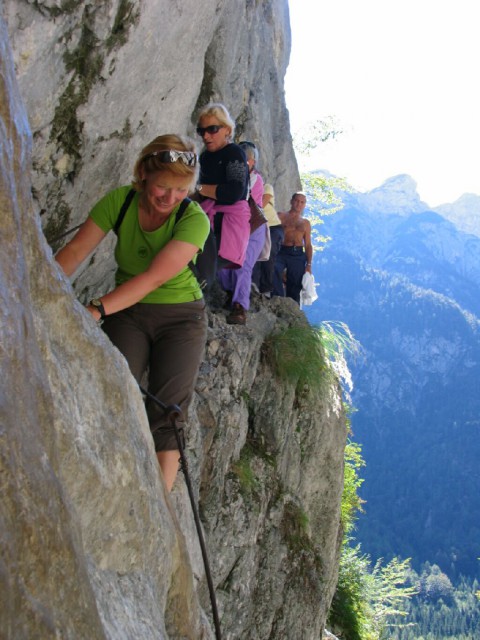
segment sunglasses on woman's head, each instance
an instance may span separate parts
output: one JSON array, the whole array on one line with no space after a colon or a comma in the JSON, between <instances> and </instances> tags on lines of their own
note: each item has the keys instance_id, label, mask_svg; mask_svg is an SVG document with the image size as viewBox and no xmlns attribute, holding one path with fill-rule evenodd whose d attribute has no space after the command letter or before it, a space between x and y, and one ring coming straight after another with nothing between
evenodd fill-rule
<instances>
[{"instance_id":1,"label":"sunglasses on woman's head","mask_svg":"<svg viewBox=\"0 0 480 640\"><path fill-rule=\"evenodd\" d=\"M200 126L196 128L196 131L199 136L204 137L205 133L214 134L215 134L222 128L224 128L224 125L210 125L206 127L200 127Z\"/></svg>"},{"instance_id":2,"label":"sunglasses on woman's head","mask_svg":"<svg viewBox=\"0 0 480 640\"><path fill-rule=\"evenodd\" d=\"M145 160L151 157L159 158L160 162L173 163L179 161L188 166L194 167L197 163L198 158L195 152L188 151L167 150L161 151L153 152L144 157L144 161Z\"/></svg>"}]
</instances>

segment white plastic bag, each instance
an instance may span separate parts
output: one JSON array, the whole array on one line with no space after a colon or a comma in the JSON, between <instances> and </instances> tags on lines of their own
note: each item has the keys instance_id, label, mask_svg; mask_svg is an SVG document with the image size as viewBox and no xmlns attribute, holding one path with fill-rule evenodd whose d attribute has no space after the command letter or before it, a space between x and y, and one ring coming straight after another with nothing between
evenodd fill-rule
<instances>
[{"instance_id":1,"label":"white plastic bag","mask_svg":"<svg viewBox=\"0 0 480 640\"><path fill-rule=\"evenodd\" d=\"M310 272L305 272L302 278L302 289L300 293L300 308L306 305L311 305L318 297L316 291L316 287L319 285L315 283L314 277Z\"/></svg>"},{"instance_id":2,"label":"white plastic bag","mask_svg":"<svg viewBox=\"0 0 480 640\"><path fill-rule=\"evenodd\" d=\"M265 240L264 245L257 260L258 261L268 261L270 257L271 249L271 238L270 231L268 225L262 225L265 230Z\"/></svg>"}]
</instances>

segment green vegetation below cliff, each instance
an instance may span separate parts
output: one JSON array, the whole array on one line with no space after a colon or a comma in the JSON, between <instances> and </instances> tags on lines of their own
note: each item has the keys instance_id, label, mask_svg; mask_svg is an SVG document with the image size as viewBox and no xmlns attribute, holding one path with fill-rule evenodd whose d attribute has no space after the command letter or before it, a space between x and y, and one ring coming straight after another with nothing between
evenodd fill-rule
<instances>
[{"instance_id":1,"label":"green vegetation below cliff","mask_svg":"<svg viewBox=\"0 0 480 640\"><path fill-rule=\"evenodd\" d=\"M392 623L400 625L396 628L391 626L388 636L389 640L472 640L480 637L480 603L475 594L479 587L478 581L466 578L461 578L456 586L451 583L446 575L442 573L436 565L426 565L423 571L417 578L421 591L406 604L407 617L403 618L393 618Z\"/></svg>"}]
</instances>

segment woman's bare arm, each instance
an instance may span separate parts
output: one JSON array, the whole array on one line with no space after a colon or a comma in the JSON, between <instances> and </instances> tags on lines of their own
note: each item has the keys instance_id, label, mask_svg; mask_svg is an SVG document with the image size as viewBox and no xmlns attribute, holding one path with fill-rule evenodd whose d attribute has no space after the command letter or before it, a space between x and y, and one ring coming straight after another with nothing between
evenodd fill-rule
<instances>
[{"instance_id":1,"label":"woman's bare arm","mask_svg":"<svg viewBox=\"0 0 480 640\"><path fill-rule=\"evenodd\" d=\"M265 208L267 204L271 201L273 197L272 194L266 193L264 193L262 199L262 207Z\"/></svg>"},{"instance_id":2,"label":"woman's bare arm","mask_svg":"<svg viewBox=\"0 0 480 640\"><path fill-rule=\"evenodd\" d=\"M106 235L92 219L88 218L70 242L56 254L55 259L67 276L71 276L82 263L94 250L100 243Z\"/></svg>"}]
</instances>

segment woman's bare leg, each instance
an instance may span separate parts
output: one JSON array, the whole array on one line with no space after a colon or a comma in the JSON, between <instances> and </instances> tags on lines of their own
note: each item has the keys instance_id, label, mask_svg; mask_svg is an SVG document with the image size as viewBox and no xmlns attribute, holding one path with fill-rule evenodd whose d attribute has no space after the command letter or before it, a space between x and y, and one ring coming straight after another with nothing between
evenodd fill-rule
<instances>
[{"instance_id":1,"label":"woman's bare leg","mask_svg":"<svg viewBox=\"0 0 480 640\"><path fill-rule=\"evenodd\" d=\"M170 492L175 481L178 471L180 454L178 450L169 450L165 451L157 451L157 457L168 492Z\"/></svg>"}]
</instances>

